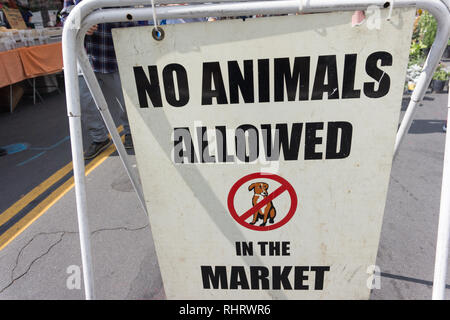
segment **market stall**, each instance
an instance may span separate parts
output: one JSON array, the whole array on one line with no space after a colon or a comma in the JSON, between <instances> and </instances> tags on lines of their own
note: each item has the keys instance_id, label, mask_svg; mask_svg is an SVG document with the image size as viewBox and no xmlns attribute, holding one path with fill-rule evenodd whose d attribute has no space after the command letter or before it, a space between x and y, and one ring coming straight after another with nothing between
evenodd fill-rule
<instances>
[{"instance_id":1,"label":"market stall","mask_svg":"<svg viewBox=\"0 0 450 320\"><path fill-rule=\"evenodd\" d=\"M8 107L11 113L17 105L24 93L24 85L32 86L33 100L36 101L36 95L42 99L36 86L36 77L43 77L42 82L45 87L52 87L56 90L58 86L54 74L62 71L62 64L61 39L62 31L59 13L63 5L63 1L55 0L48 1L36 0L0 0L0 106Z\"/></svg>"}]
</instances>

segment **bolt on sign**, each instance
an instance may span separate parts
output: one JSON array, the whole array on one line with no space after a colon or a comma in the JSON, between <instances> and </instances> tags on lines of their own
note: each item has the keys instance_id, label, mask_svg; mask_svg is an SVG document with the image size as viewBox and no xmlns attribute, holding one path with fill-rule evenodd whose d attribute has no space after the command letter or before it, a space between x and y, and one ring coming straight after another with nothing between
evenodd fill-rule
<instances>
[{"instance_id":1,"label":"bolt on sign","mask_svg":"<svg viewBox=\"0 0 450 320\"><path fill-rule=\"evenodd\" d=\"M369 28L365 24L352 29L350 12L226 20L164 26L165 37L157 42L152 36L152 27L115 29L113 33L125 100L136 150L136 155L164 286L168 298L187 299L367 299L370 293L368 268L375 264L391 167L409 49L414 10L396 9L390 22L385 20L388 11L382 11L379 28Z\"/></svg>"}]
</instances>

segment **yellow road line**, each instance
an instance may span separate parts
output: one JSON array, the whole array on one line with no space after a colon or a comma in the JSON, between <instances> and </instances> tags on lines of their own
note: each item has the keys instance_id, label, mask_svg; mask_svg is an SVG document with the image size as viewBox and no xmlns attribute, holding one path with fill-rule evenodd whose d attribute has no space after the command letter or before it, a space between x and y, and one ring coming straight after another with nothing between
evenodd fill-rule
<instances>
[{"instance_id":1,"label":"yellow road line","mask_svg":"<svg viewBox=\"0 0 450 320\"><path fill-rule=\"evenodd\" d=\"M61 198L74 187L74 178L72 177L56 189L46 198L42 201L9 229L0 236L0 251L13 240L41 216ZM86 166L85 171L86 176L89 174L109 157L112 153L116 151L114 144L112 144ZM72 167L72 162L66 165ZM38 193L32 200L38 196ZM41 191L42 194L46 189ZM18 204L17 208L20 208ZM123 129L122 127L119 132Z\"/></svg>"},{"instance_id":2,"label":"yellow road line","mask_svg":"<svg viewBox=\"0 0 450 320\"><path fill-rule=\"evenodd\" d=\"M33 189L23 197L2 213L0 215L0 226L6 222L21 210L26 207L29 203L35 199L44 192L50 187L66 175L73 170L72 162L70 162L47 179L43 182Z\"/></svg>"},{"instance_id":3,"label":"yellow road line","mask_svg":"<svg viewBox=\"0 0 450 320\"><path fill-rule=\"evenodd\" d=\"M0 215L0 226L4 224L20 211L24 208L32 201L43 193L54 184L62 178L72 171L73 167L72 162L70 162L62 168L57 171L43 182L33 189L7 209L2 213ZM122 125L118 129L119 133L124 130Z\"/></svg>"}]
</instances>

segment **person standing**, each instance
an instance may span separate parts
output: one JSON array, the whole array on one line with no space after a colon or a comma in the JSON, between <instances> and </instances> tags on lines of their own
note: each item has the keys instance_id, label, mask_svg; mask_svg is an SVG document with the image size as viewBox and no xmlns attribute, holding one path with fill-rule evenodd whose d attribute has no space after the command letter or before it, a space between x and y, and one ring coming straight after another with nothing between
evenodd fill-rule
<instances>
[{"instance_id":1,"label":"person standing","mask_svg":"<svg viewBox=\"0 0 450 320\"><path fill-rule=\"evenodd\" d=\"M120 119L124 129L125 138L124 145L125 149L133 149L133 144L126 112L113 42L111 30L113 28L129 27L139 25L136 23L106 23L93 26L88 30L85 40L85 47L91 64L99 84L105 97L113 101L117 101L120 109ZM84 156L85 160L94 158L110 145L111 140L108 136L108 132L100 113L95 104L94 100L82 75L79 78L80 100L82 115L82 121L85 126L92 141L90 145L84 150ZM63 23L73 7L79 4L83 0L65 0L63 9L61 13Z\"/></svg>"}]
</instances>

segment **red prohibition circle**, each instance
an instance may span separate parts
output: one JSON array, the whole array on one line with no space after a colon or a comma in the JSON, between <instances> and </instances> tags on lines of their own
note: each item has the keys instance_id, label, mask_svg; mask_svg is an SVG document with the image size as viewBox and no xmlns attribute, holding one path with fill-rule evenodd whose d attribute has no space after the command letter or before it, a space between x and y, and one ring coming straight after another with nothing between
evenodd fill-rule
<instances>
[{"instance_id":1,"label":"red prohibition circle","mask_svg":"<svg viewBox=\"0 0 450 320\"><path fill-rule=\"evenodd\" d=\"M290 183L286 180L278 175L265 173L254 173L245 176L238 180L231 188L229 192L227 202L229 211L234 220L235 220L241 225L249 229L259 231L267 231L276 229L286 224L293 216L296 211L298 202L296 192ZM271 201L286 191L288 191L291 201L291 206L286 216L280 221L271 225L261 226L252 225L244 220L248 219L249 212L253 211L251 207L247 212L240 215L236 212L234 205L234 200L237 190L245 183L251 180L261 178L273 180L277 182L281 185L278 189L271 193L270 193L268 197L273 197Z\"/></svg>"}]
</instances>

